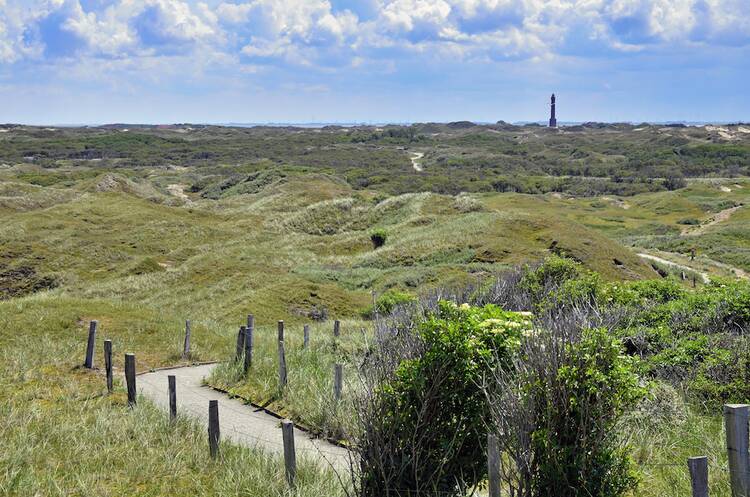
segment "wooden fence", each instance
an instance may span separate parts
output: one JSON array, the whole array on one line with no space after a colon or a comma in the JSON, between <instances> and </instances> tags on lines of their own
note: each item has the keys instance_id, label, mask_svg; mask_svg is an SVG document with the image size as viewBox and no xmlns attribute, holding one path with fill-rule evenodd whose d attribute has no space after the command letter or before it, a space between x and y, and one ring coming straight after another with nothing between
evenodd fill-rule
<instances>
[{"instance_id":1,"label":"wooden fence","mask_svg":"<svg viewBox=\"0 0 750 497\"><path fill-rule=\"evenodd\" d=\"M732 497L750 497L750 404L726 404L723 409L728 464ZM693 497L709 497L709 476L708 457L695 455L686 461L686 476L690 478ZM487 434L488 497L500 497L502 489L500 463L501 456L496 435ZM252 367L255 324L253 315L247 315L247 324L239 328L236 344L235 361L242 362L245 373ZM294 486L296 474L296 455L294 439L294 423L285 418L281 423L281 430L286 478L290 486ZM220 425L218 401L210 399L208 407L208 435L209 457L219 458ZM136 354L125 353L125 379L129 406L135 406L137 401L136 380ZM279 380L279 389L286 388L288 381L288 372L284 344L285 328L283 320L277 322ZM96 320L90 322L84 366L94 369L94 350L98 324ZM104 340L104 359L107 391L111 393L113 389L112 356L113 346L111 340ZM177 396L175 375L168 375L169 417L173 422L177 417ZM343 382L343 364L335 364L333 372L333 397L336 402L341 399ZM191 328L189 319L185 327L185 336L182 357L190 357ZM303 348L309 347L310 327L306 324L303 329ZM333 337L340 338L340 322L336 320L333 329Z\"/></svg>"}]
</instances>

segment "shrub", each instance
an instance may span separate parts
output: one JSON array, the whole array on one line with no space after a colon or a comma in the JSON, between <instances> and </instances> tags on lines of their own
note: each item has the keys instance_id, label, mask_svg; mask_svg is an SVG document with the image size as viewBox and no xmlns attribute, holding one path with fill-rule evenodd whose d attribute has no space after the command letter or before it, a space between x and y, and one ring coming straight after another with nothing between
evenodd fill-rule
<instances>
[{"instance_id":1,"label":"shrub","mask_svg":"<svg viewBox=\"0 0 750 497\"><path fill-rule=\"evenodd\" d=\"M360 494L364 496L412 495L465 495L467 489L481 482L486 475L485 436L484 424L489 411L480 385L484 375L494 367L506 366L531 324L526 314L504 311L493 305L474 307L441 301L436 311L417 327L415 336L418 340L413 357L400 361L389 378L374 388L368 401L359 404L367 409L359 418L365 421L355 448L360 456L361 484ZM388 360L393 354L385 353L384 360Z\"/></svg>"},{"instance_id":2,"label":"shrub","mask_svg":"<svg viewBox=\"0 0 750 497\"><path fill-rule=\"evenodd\" d=\"M652 432L657 432L667 426L680 425L687 421L688 411L685 401L675 388L668 384L657 380L651 385L646 395L642 398L633 412L627 415L628 424Z\"/></svg>"},{"instance_id":3,"label":"shrub","mask_svg":"<svg viewBox=\"0 0 750 497\"><path fill-rule=\"evenodd\" d=\"M383 229L374 229L370 234L371 241L375 249L382 247L386 242L388 236L387 232Z\"/></svg>"},{"instance_id":4,"label":"shrub","mask_svg":"<svg viewBox=\"0 0 750 497\"><path fill-rule=\"evenodd\" d=\"M699 225L701 221L695 218L683 218L685 219L678 220L677 223L683 225Z\"/></svg>"},{"instance_id":5,"label":"shrub","mask_svg":"<svg viewBox=\"0 0 750 497\"><path fill-rule=\"evenodd\" d=\"M364 318L372 318L376 311L378 314L385 315L390 314L396 307L412 303L417 300L415 296L409 293L400 291L393 289L389 289L377 298L374 305L369 307L361 313Z\"/></svg>"},{"instance_id":6,"label":"shrub","mask_svg":"<svg viewBox=\"0 0 750 497\"><path fill-rule=\"evenodd\" d=\"M515 495L534 497L617 497L635 487L637 481L626 446L622 444L615 427L625 412L636 403L643 393L631 358L621 355L621 344L604 329L580 331L563 327L539 333L534 339L525 341L512 372L497 372L487 391L502 450L508 454L502 471L507 484Z\"/></svg>"}]
</instances>

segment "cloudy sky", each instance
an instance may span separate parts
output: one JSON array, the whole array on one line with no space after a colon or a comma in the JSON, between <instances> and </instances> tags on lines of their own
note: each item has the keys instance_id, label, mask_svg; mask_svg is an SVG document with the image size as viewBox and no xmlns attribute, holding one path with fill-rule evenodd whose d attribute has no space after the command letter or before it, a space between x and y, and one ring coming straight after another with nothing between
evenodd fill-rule
<instances>
[{"instance_id":1,"label":"cloudy sky","mask_svg":"<svg viewBox=\"0 0 750 497\"><path fill-rule=\"evenodd\" d=\"M750 0L0 0L0 122L51 124L129 122L370 122L540 120L546 117L549 93L557 92L559 120L644 121L750 121Z\"/></svg>"}]
</instances>

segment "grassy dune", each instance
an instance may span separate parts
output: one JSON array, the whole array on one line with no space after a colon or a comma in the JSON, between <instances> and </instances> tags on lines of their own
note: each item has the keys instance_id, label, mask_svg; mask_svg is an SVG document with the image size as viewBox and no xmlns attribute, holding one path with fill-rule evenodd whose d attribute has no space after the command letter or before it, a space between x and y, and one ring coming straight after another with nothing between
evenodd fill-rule
<instances>
[{"instance_id":1,"label":"grassy dune","mask_svg":"<svg viewBox=\"0 0 750 497\"><path fill-rule=\"evenodd\" d=\"M113 397L104 396L104 379L81 369L88 320L100 320L99 337L114 339L116 368L122 367L123 352L136 352L140 370L178 363L185 318L193 322L193 360L227 360L232 354L236 329L251 312L258 323L258 364L245 382L233 365L224 366L211 382L336 436L343 421L327 417L333 363L349 363L366 340L359 314L372 303L372 293L394 288L414 293L443 285L463 284L513 264L537 260L552 252L567 254L612 280L657 276L628 246L678 252L695 242L701 256L747 269L747 207L742 207L728 220L687 241L680 234L682 219L706 220L732 203L746 202L749 182L729 193L709 184L695 183L685 190L639 195L625 199L581 198L488 193L455 196L415 192L389 198L377 189L354 189L342 179L320 173L280 176L236 188L233 194L210 199L188 190L188 202L168 193L169 184L190 185L206 176L195 169L121 169L115 172L62 166L55 170L26 166L0 170L0 430L6 449L0 452L0 492L4 495L287 495L279 463L245 450L227 447L222 465L208 463L203 431L185 421L169 429L163 416L145 403L132 412L125 407L121 387ZM290 387L282 396L276 389L275 322L287 320ZM685 488L685 467L672 470L650 469L639 496L664 495L665 488ZM295 495L337 495L333 477L305 468ZM720 429L715 418L701 420L702 444L721 461ZM643 454L643 465L683 462L687 453L664 450ZM314 324L311 350L301 351L301 325L326 311L329 321ZM389 235L385 247L373 249L369 235L373 228L384 228ZM335 346L330 336L331 319L344 318L344 337ZM666 447L686 437L677 431L662 434Z\"/></svg>"}]
</instances>

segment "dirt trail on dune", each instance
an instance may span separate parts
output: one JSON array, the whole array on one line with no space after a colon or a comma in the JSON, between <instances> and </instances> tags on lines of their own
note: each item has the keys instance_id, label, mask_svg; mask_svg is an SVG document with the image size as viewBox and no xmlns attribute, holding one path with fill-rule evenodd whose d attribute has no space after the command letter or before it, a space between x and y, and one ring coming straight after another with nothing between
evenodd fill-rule
<instances>
[{"instance_id":1,"label":"dirt trail on dune","mask_svg":"<svg viewBox=\"0 0 750 497\"><path fill-rule=\"evenodd\" d=\"M411 159L413 167L417 172L421 172L424 170L419 162L425 155L425 153L419 152L412 152L412 157Z\"/></svg>"},{"instance_id":2,"label":"dirt trail on dune","mask_svg":"<svg viewBox=\"0 0 750 497\"><path fill-rule=\"evenodd\" d=\"M167 186L167 189L172 195L188 202L190 201L189 197L184 193L185 185L177 184L171 184Z\"/></svg>"},{"instance_id":3,"label":"dirt trail on dune","mask_svg":"<svg viewBox=\"0 0 750 497\"><path fill-rule=\"evenodd\" d=\"M741 205L723 210L716 214L708 221L698 226L690 226L683 228L682 233L683 236L698 236L704 234L707 228L726 221L738 210L743 207Z\"/></svg>"}]
</instances>

